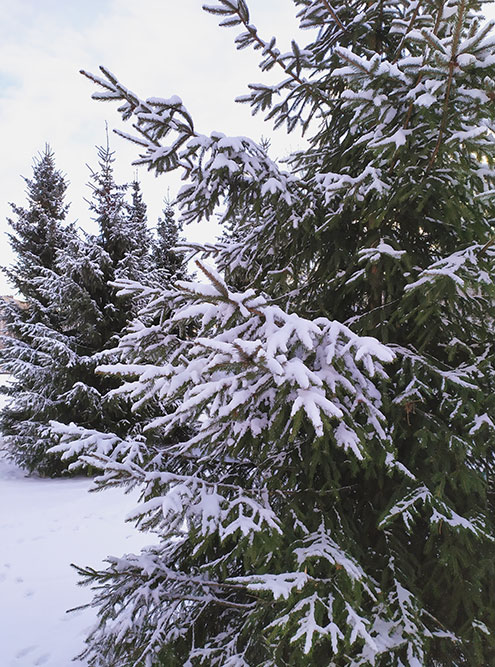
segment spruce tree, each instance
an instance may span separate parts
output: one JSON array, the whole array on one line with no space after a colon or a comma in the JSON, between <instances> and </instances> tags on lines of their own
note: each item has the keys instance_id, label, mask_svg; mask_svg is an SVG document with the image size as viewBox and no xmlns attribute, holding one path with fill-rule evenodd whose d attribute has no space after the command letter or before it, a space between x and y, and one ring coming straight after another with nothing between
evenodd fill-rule
<instances>
[{"instance_id":1,"label":"spruce tree","mask_svg":"<svg viewBox=\"0 0 495 667\"><path fill-rule=\"evenodd\" d=\"M16 218L8 220L13 232L9 236L11 245L16 255L15 263L3 270L20 296L21 301L11 300L2 303L2 316L7 327L0 350L0 362L3 370L15 378L6 391L12 398L4 408L1 417L1 428L7 455L30 472L36 469L43 474L57 474L63 467L57 457L47 455L46 450L55 443L47 429L49 420L60 413L60 401L56 408L53 399L54 386L60 393L66 385L66 377L72 361L72 352L66 336L61 331L64 315L52 302L43 285L43 276L54 271L57 263L57 253L69 243L76 231L65 222L68 207L65 203L66 181L61 172L55 168L54 154L47 145L44 151L34 159L32 179L26 179L27 208L11 205Z\"/></svg>"},{"instance_id":2,"label":"spruce tree","mask_svg":"<svg viewBox=\"0 0 495 667\"><path fill-rule=\"evenodd\" d=\"M141 277L142 281L149 273L153 267L151 263L151 256L153 244L153 238L147 224L147 207L143 200L140 183L135 179L131 184L132 191L131 196L131 201L127 208L127 219L126 223L128 238L128 245L125 259L122 260L117 272L117 276L121 278L131 277L136 280Z\"/></svg>"},{"instance_id":3,"label":"spruce tree","mask_svg":"<svg viewBox=\"0 0 495 667\"><path fill-rule=\"evenodd\" d=\"M17 380L8 390L14 399L2 410L2 426L7 454L17 463L29 471L44 475L64 474L76 457L64 461L47 451L59 441L48 426L52 419L68 424L76 420L87 428L116 432L122 437L139 431L145 414L132 413L129 401L115 393L120 380L96 374L96 368L103 360L116 359L110 350L134 314L130 299L117 294L117 289L108 283L119 278L137 279L145 276L150 268L151 236L146 227L146 208L136 184L131 204L125 198L126 186L116 185L113 175L113 154L107 149L99 149L100 169L91 173L92 198L89 205L100 230L96 236L77 231L72 225L62 226L55 213L65 214L63 203L54 198L63 194L59 174L53 166L53 155L48 152L35 165L35 179L28 181L30 210L14 207L19 219L11 225L17 233L10 238L17 255L17 261L8 271L8 275L26 300L26 307L21 309L14 304L8 304L8 331L1 354L3 368Z\"/></svg>"},{"instance_id":4,"label":"spruce tree","mask_svg":"<svg viewBox=\"0 0 495 667\"><path fill-rule=\"evenodd\" d=\"M165 197L164 202L163 215L158 218L151 254L151 258L153 269L159 273L162 284L167 284L175 280L184 278L186 274L186 270L184 254L177 251L182 241L181 237L182 225L176 221L173 204L169 197Z\"/></svg>"},{"instance_id":5,"label":"spruce tree","mask_svg":"<svg viewBox=\"0 0 495 667\"><path fill-rule=\"evenodd\" d=\"M60 171L56 169L54 155L50 147L46 145L44 151L33 160L33 177L29 179L25 178L28 208L10 204L16 218L7 220L13 232L8 235L11 246L16 255L15 263L10 267L6 267L4 271L17 292L26 298L32 298L34 307L42 309L43 300L37 289L37 280L41 268L51 269L54 265L57 250L63 246L64 224L68 209L65 200L67 185L66 179Z\"/></svg>"},{"instance_id":6,"label":"spruce tree","mask_svg":"<svg viewBox=\"0 0 495 667\"><path fill-rule=\"evenodd\" d=\"M279 85L254 84L240 100L267 114L277 127L306 132L308 147L292 156L285 171L249 138L199 134L180 98L142 100L102 67L102 77L86 73L100 88L95 99L119 100L124 120L133 117L142 151L138 161L159 173L181 168L187 182L177 197L184 222L207 220L217 212L237 229L235 241L195 247L204 257L198 264L209 284L180 281L175 288L153 294L149 309L175 313L159 329L138 329L124 340L128 363L105 371L130 375L125 390L138 405L159 396L165 414L149 426L170 433L182 424L194 425L193 435L167 443L142 465L146 443L123 465L94 438L94 457L103 468L100 484L142 485L144 501L134 514L142 528L157 532L161 542L137 554L112 559L104 572L81 568L86 581L96 586L101 619L84 652L91 665L274 665L483 666L495 663L494 500L495 361L491 327L495 317L494 260L495 36L479 12L483 3L472 0L359 2L295 0L301 27L315 29L308 44L284 53L255 29L245 0L221 0L206 10L221 17L222 26L241 26L236 45L262 50L262 70L281 68L284 77ZM240 270L248 287L235 292L221 274ZM69 452L77 435L68 432L63 438Z\"/></svg>"}]
</instances>

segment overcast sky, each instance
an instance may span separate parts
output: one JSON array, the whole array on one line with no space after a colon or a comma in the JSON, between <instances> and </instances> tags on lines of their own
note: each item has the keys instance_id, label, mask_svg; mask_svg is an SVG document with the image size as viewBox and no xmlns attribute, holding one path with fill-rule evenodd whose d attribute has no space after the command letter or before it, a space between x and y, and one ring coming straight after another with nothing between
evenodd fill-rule
<instances>
[{"instance_id":1,"label":"overcast sky","mask_svg":"<svg viewBox=\"0 0 495 667\"><path fill-rule=\"evenodd\" d=\"M237 29L220 28L216 17L201 11L202 0L6 0L0 0L0 135L2 150L0 166L0 264L5 265L12 260L5 233L10 212L9 202L25 205L23 176L31 177L33 158L48 142L55 153L56 163L70 182L67 199L71 204L69 217L87 229L92 229L85 199L89 196L87 164L97 167L95 146L105 143L105 119L111 128L121 126L115 104L98 103L90 99L95 86L78 72L82 68L96 73L101 63L116 74L122 83L142 97L179 95L192 114L199 132L208 133L215 129L231 135L248 135L256 140L271 133L259 117L251 118L248 106L234 103L234 97L245 93L248 82L266 80L258 68L259 54L248 50L237 52L233 44ZM287 50L297 25L292 4L287 0L250 0L251 19L266 37L280 36L280 47ZM161 211L163 198L169 188L173 197L180 182L173 176L154 177L141 168L139 173L152 225ZM135 171L130 162L137 157L136 147L113 134L110 147L116 151L116 175L123 182L131 180ZM280 133L273 143L278 154L287 154L297 141ZM216 231L208 225L203 228L188 229L189 238L210 239ZM0 275L0 294L12 292L7 283Z\"/></svg>"}]
</instances>

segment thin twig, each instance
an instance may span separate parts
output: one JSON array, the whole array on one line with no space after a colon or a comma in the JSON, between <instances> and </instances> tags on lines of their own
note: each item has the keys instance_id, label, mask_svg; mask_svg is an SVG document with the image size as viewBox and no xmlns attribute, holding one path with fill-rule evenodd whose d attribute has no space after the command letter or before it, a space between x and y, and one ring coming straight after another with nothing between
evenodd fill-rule
<instances>
[{"instance_id":1,"label":"thin twig","mask_svg":"<svg viewBox=\"0 0 495 667\"><path fill-rule=\"evenodd\" d=\"M392 63L394 64L398 61L402 47L406 39L408 34L411 30L417 17L421 4L419 1L413 13L409 23L408 27L403 36L396 50Z\"/></svg>"},{"instance_id":2,"label":"thin twig","mask_svg":"<svg viewBox=\"0 0 495 667\"><path fill-rule=\"evenodd\" d=\"M449 69L442 115L441 123L437 140L433 153L428 164L427 171L431 169L438 155L447 123L449 104L454 71L457 64L457 50L460 39L460 35L466 7L466 0L462 0L459 6L458 18L452 42L451 57L449 64Z\"/></svg>"},{"instance_id":3,"label":"thin twig","mask_svg":"<svg viewBox=\"0 0 495 667\"><path fill-rule=\"evenodd\" d=\"M480 250L478 254L478 257L482 256L495 242L495 235L493 235L485 244Z\"/></svg>"},{"instance_id":4,"label":"thin twig","mask_svg":"<svg viewBox=\"0 0 495 667\"><path fill-rule=\"evenodd\" d=\"M246 22L239 16L247 31L263 50L264 53L270 54L273 59L284 71L288 75L301 86L307 86L308 84L295 74L295 73L288 69L284 62L279 57L280 54L275 53L272 49L267 49L267 43L258 35L256 27Z\"/></svg>"},{"instance_id":5,"label":"thin twig","mask_svg":"<svg viewBox=\"0 0 495 667\"><path fill-rule=\"evenodd\" d=\"M322 0L323 3L328 10L332 17L340 28L347 33L347 29L341 21L337 14L328 0Z\"/></svg>"}]
</instances>

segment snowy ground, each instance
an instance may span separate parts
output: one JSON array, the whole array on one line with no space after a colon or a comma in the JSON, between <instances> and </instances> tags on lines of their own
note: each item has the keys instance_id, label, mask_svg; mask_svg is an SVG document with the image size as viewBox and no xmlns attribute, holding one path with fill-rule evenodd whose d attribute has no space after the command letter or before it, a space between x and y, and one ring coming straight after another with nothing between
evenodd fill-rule
<instances>
[{"instance_id":1,"label":"snowy ground","mask_svg":"<svg viewBox=\"0 0 495 667\"><path fill-rule=\"evenodd\" d=\"M78 575L70 566L70 562L98 567L108 554L120 555L138 550L149 540L123 521L126 514L135 504L136 498L114 489L99 493L87 493L92 481L84 478L60 480L30 478L0 457L0 667L25 667L30 666L59 667L82 666L84 662L71 660L83 647L87 628L94 623L95 613L92 609L66 614L67 609L83 604L91 599L91 590L77 586Z\"/></svg>"}]
</instances>

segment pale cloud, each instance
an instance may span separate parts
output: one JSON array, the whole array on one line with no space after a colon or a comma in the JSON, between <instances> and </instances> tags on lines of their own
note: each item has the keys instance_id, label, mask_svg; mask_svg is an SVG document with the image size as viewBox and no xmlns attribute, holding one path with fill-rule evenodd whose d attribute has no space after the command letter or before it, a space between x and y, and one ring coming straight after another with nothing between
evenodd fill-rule
<instances>
[{"instance_id":1,"label":"pale cloud","mask_svg":"<svg viewBox=\"0 0 495 667\"><path fill-rule=\"evenodd\" d=\"M247 134L257 139L270 132L259 117L252 119L248 108L234 103L234 97L244 93L250 81L266 80L257 68L259 54L248 51L236 52L233 42L235 30L219 29L216 18L203 12L200 0L98 0L43 0L20 0L15 3L0 0L2 23L0 31L0 137L3 158L0 162L0 232L7 230L6 218L10 213L8 201L24 204L24 184L19 175L30 177L32 157L48 142L54 149L58 166L71 182L67 198L71 202L71 219L77 218L82 227L91 228L86 204L88 173L87 164L96 166L95 144L103 144L105 119L112 128L120 125L115 105L105 105L89 99L95 87L77 72L81 68L96 72L101 63L115 73L123 83L140 95L168 97L177 93L192 113L199 131L208 133L214 129L230 134ZM292 6L285 0L255 0L250 3L253 20L268 37L273 34L285 36L281 46L286 49L296 26ZM151 221L157 220L167 188L174 194L179 184L176 174L157 178L140 172ZM117 154L117 177L123 181L130 180L135 170L130 164L137 156L136 147L114 136L110 141ZM216 230L209 225L203 229L189 230L189 237L212 238ZM285 153L292 147L284 135L279 133L280 139L274 143L279 153ZM1 240L0 264L11 262L7 240ZM0 276L0 294L9 290Z\"/></svg>"}]
</instances>

